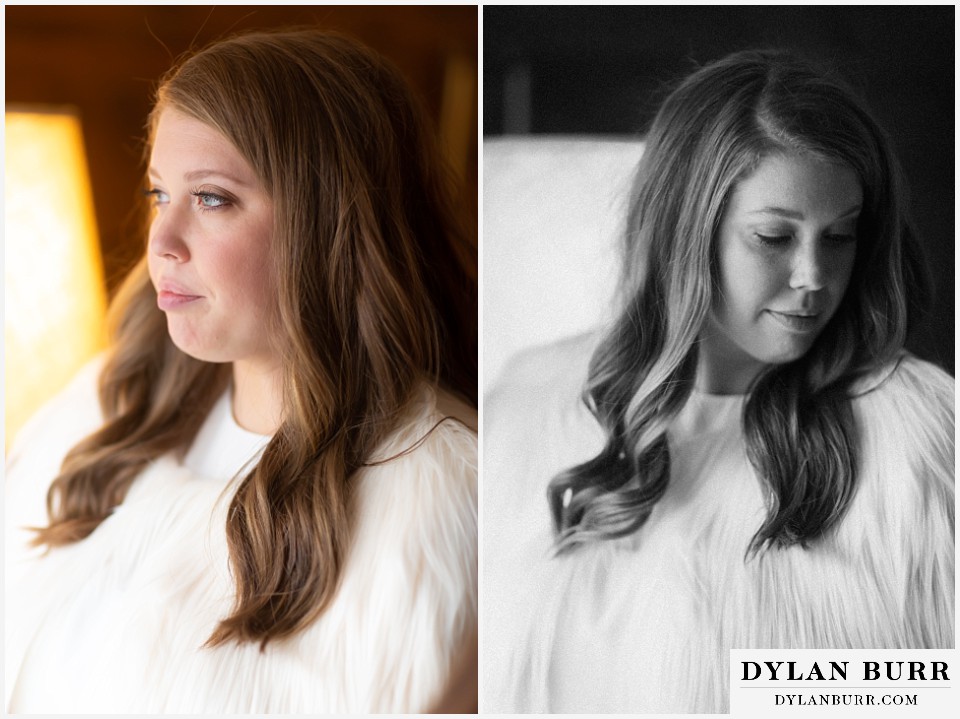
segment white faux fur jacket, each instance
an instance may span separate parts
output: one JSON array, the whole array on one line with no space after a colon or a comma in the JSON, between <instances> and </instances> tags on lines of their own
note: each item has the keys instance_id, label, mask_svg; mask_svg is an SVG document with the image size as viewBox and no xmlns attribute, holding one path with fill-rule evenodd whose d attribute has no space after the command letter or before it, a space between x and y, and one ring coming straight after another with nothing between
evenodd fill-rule
<instances>
[{"instance_id":1,"label":"white faux fur jacket","mask_svg":"<svg viewBox=\"0 0 960 719\"><path fill-rule=\"evenodd\" d=\"M551 558L553 536L546 499L547 483L560 471L595 456L604 443L603 431L579 399L593 342L587 337L524 356L504 373L505 380L485 402L484 437L483 711L680 713L727 712L730 648L944 648L954 644L954 380L941 370L907 355L880 387L853 401L862 450L858 489L841 524L807 550L795 546L745 561L745 550L766 513L760 483L746 457L740 420L744 397L695 394L670 429L671 478L666 492L641 530L623 539L593 542L559 558Z\"/></svg>"},{"instance_id":2,"label":"white faux fur jacket","mask_svg":"<svg viewBox=\"0 0 960 719\"><path fill-rule=\"evenodd\" d=\"M224 532L230 485L195 474L168 457L156 461L137 478L123 504L87 539L43 556L24 548L28 534L19 527L45 522L44 495L68 447L99 424L94 371L89 368L25 430L8 462L6 520L6 705L10 711L54 713L298 713L401 712L426 710L443 687L459 640L475 624L477 609L477 470L475 433L455 421L442 422L416 450L385 464L364 469L357 478L358 519L341 586L331 607L312 625L290 640L271 642L263 652L254 644L201 648L218 621L229 613L234 596ZM409 448L440 420L437 393L424 385L405 425L380 448L385 457Z\"/></svg>"}]
</instances>

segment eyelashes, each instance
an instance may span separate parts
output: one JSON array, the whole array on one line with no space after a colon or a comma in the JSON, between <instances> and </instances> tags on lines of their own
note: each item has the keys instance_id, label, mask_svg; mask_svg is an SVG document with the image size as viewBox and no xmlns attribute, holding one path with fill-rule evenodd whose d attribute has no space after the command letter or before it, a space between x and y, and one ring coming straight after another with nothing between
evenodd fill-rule
<instances>
[{"instance_id":1,"label":"eyelashes","mask_svg":"<svg viewBox=\"0 0 960 719\"><path fill-rule=\"evenodd\" d=\"M754 236L761 245L767 247L778 247L786 245L793 239L793 235L766 235L754 232ZM856 243L857 239L854 234L832 233L821 236L826 241L835 245L843 245Z\"/></svg>"},{"instance_id":2,"label":"eyelashes","mask_svg":"<svg viewBox=\"0 0 960 719\"><path fill-rule=\"evenodd\" d=\"M165 204L169 202L169 197L167 193L157 188L151 188L147 189L143 189L142 194L148 198L152 205L156 206L161 204Z\"/></svg>"},{"instance_id":3,"label":"eyelashes","mask_svg":"<svg viewBox=\"0 0 960 719\"><path fill-rule=\"evenodd\" d=\"M188 193L194 198L193 205L202 212L220 210L232 205L233 201L227 196L211 191L197 188ZM143 194L150 199L152 206L157 207L169 204L171 196L165 191L155 187L142 190Z\"/></svg>"},{"instance_id":4,"label":"eyelashes","mask_svg":"<svg viewBox=\"0 0 960 719\"><path fill-rule=\"evenodd\" d=\"M221 195L212 192L197 190L189 192L193 197L197 199L197 206L202 210L214 210L229 206L231 203L229 199Z\"/></svg>"},{"instance_id":5,"label":"eyelashes","mask_svg":"<svg viewBox=\"0 0 960 719\"><path fill-rule=\"evenodd\" d=\"M783 245L790 241L793 237L786 235L780 235L774 236L755 233L755 237L761 245L770 247Z\"/></svg>"}]
</instances>

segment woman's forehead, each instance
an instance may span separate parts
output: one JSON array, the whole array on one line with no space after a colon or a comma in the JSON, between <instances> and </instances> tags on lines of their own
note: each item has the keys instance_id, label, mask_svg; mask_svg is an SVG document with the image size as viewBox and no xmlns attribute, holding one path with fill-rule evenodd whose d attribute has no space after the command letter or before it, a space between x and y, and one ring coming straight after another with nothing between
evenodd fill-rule
<instances>
[{"instance_id":1,"label":"woman's forehead","mask_svg":"<svg viewBox=\"0 0 960 719\"><path fill-rule=\"evenodd\" d=\"M796 220L829 218L836 219L846 216L859 208L863 200L862 186L856 172L846 165L804 155L776 153L763 158L752 172L735 184L727 206L728 212L744 215L775 214Z\"/></svg>"},{"instance_id":2,"label":"woman's forehead","mask_svg":"<svg viewBox=\"0 0 960 719\"><path fill-rule=\"evenodd\" d=\"M195 180L197 175L217 175L228 178L238 184L255 186L257 182L254 171L233 144L219 130L174 108L165 108L160 113L152 140L150 163L150 174L163 177L170 172L175 172L179 179ZM175 178L166 176L169 181Z\"/></svg>"}]
</instances>

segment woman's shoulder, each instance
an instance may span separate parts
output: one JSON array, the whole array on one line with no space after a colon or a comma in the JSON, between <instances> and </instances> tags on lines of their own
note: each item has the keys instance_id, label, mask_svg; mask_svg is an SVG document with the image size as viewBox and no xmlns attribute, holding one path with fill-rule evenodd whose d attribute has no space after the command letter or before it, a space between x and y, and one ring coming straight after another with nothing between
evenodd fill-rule
<instances>
[{"instance_id":1,"label":"woman's shoulder","mask_svg":"<svg viewBox=\"0 0 960 719\"><path fill-rule=\"evenodd\" d=\"M862 426L866 427L868 432L898 434L906 444L939 444L953 449L955 413L955 379L941 368L930 362L922 360L908 353L903 353L900 357L862 379L854 389L853 405Z\"/></svg>"},{"instance_id":2,"label":"woman's shoulder","mask_svg":"<svg viewBox=\"0 0 960 719\"><path fill-rule=\"evenodd\" d=\"M954 440L954 378L935 365L907 354L865 379L859 395L852 402L858 433L858 485L847 514L837 531L836 541L860 558L855 566L865 575L859 586L877 586L896 599L896 606L909 608L911 620L896 639L900 646L951 646L953 639L953 606L955 481ZM899 626L899 616L891 619L891 626Z\"/></svg>"},{"instance_id":3,"label":"woman's shoulder","mask_svg":"<svg viewBox=\"0 0 960 719\"><path fill-rule=\"evenodd\" d=\"M484 397L484 445L494 450L519 442L524 444L534 434L540 448L555 440L564 442L561 435L590 436L601 429L582 400L588 376L589 363L599 338L595 333L575 336L549 345L530 348L512 357L505 367L492 390ZM532 451L535 447L528 445L527 450Z\"/></svg>"},{"instance_id":4,"label":"woman's shoulder","mask_svg":"<svg viewBox=\"0 0 960 719\"><path fill-rule=\"evenodd\" d=\"M953 514L954 499L955 407L954 378L937 366L905 353L894 362L865 379L860 394L852 401L860 437L860 487L857 502L865 511L869 521L881 521L889 532L906 537L935 533L932 526L943 520L943 528L936 531L946 537L947 518ZM930 532L924 533L920 528L929 525Z\"/></svg>"},{"instance_id":5,"label":"woman's shoulder","mask_svg":"<svg viewBox=\"0 0 960 719\"><path fill-rule=\"evenodd\" d=\"M103 422L99 399L98 387L100 375L107 357L101 354L86 363L62 389L38 409L17 433L7 457L8 470L28 451L39 446L45 455L55 454L62 447L64 452L81 439L98 428ZM61 452L57 461L63 457Z\"/></svg>"},{"instance_id":6,"label":"woman's shoulder","mask_svg":"<svg viewBox=\"0 0 960 719\"><path fill-rule=\"evenodd\" d=\"M499 401L506 397L521 395L541 395L545 389L554 392L566 390L578 394L586 379L590 359L600 337L594 332L573 336L553 343L527 348L509 358L486 402Z\"/></svg>"},{"instance_id":7,"label":"woman's shoulder","mask_svg":"<svg viewBox=\"0 0 960 719\"><path fill-rule=\"evenodd\" d=\"M454 393L432 384L422 383L417 388L402 417L367 463L367 470L388 469L392 476L408 475L421 478L426 474L453 474L461 478L476 475L478 435L478 423L477 410L466 401Z\"/></svg>"},{"instance_id":8,"label":"woman's shoulder","mask_svg":"<svg viewBox=\"0 0 960 719\"><path fill-rule=\"evenodd\" d=\"M392 536L379 538L400 552L410 554L418 546L436 559L447 550L453 555L445 561L458 562L457 553L475 551L477 540L477 496L478 472L476 412L468 403L437 387L424 384L419 388L403 419L361 469L357 486L359 525L368 535L386 532ZM367 541L361 535L357 541Z\"/></svg>"},{"instance_id":9,"label":"woman's shoulder","mask_svg":"<svg viewBox=\"0 0 960 719\"><path fill-rule=\"evenodd\" d=\"M952 410L954 405L955 379L938 365L921 359L905 351L894 360L871 372L858 382L855 391L855 399L885 400L909 403L924 403L932 400L935 404L948 406Z\"/></svg>"},{"instance_id":10,"label":"woman's shoulder","mask_svg":"<svg viewBox=\"0 0 960 719\"><path fill-rule=\"evenodd\" d=\"M438 388L424 384L409 407L404 419L359 472L355 486L353 538L332 621L358 627L353 675L358 684L378 685L384 676L398 677L396 689L382 693L367 711L423 709L434 699L459 641L475 626L478 602L478 511L476 414L470 405Z\"/></svg>"},{"instance_id":11,"label":"woman's shoulder","mask_svg":"<svg viewBox=\"0 0 960 719\"><path fill-rule=\"evenodd\" d=\"M67 453L74 445L99 427L103 422L98 395L98 382L104 361L104 357L97 357L82 368L64 388L37 411L18 433L6 457L4 490L6 529L5 536L8 566L35 553L27 546L33 535L23 527L44 526L48 521L46 498L51 482L59 475L62 462Z\"/></svg>"},{"instance_id":12,"label":"woman's shoulder","mask_svg":"<svg viewBox=\"0 0 960 719\"><path fill-rule=\"evenodd\" d=\"M585 334L546 346L529 349L514 357L507 365L494 388L485 397L483 417L484 445L484 513L495 523L504 527L535 528L550 521L545 496L546 486L558 472L590 459L602 448L605 438L604 431L583 400L590 359L598 340L596 334Z\"/></svg>"}]
</instances>

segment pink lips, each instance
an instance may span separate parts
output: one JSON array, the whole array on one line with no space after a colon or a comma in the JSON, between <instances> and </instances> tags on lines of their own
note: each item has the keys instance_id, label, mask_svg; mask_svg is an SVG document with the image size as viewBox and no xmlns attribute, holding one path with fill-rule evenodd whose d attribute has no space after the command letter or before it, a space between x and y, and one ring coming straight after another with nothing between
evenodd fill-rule
<instances>
[{"instance_id":1,"label":"pink lips","mask_svg":"<svg viewBox=\"0 0 960 719\"><path fill-rule=\"evenodd\" d=\"M799 333L809 332L818 328L822 312L815 313L803 310L791 311L783 311L767 310L771 317L788 330Z\"/></svg>"},{"instance_id":2,"label":"pink lips","mask_svg":"<svg viewBox=\"0 0 960 719\"><path fill-rule=\"evenodd\" d=\"M192 294L191 291L168 281L161 281L158 286L157 300L158 308L163 311L174 310L182 307L202 298L202 296Z\"/></svg>"}]
</instances>

